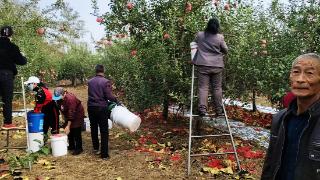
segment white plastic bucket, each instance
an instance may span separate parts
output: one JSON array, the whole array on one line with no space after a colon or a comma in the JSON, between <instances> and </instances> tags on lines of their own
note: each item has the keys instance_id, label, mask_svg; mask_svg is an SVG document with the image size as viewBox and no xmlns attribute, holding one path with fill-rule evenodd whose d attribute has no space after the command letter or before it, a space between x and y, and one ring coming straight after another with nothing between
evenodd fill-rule
<instances>
[{"instance_id":1,"label":"white plastic bucket","mask_svg":"<svg viewBox=\"0 0 320 180\"><path fill-rule=\"evenodd\" d=\"M197 51L198 46L196 42L192 42L190 43L191 53L191 60L194 61L194 58Z\"/></svg>"},{"instance_id":2,"label":"white plastic bucket","mask_svg":"<svg viewBox=\"0 0 320 180\"><path fill-rule=\"evenodd\" d=\"M50 137L51 147L52 151L52 155L55 157L67 155L67 151L68 141L67 135L63 134L56 134L51 136Z\"/></svg>"},{"instance_id":3,"label":"white plastic bucket","mask_svg":"<svg viewBox=\"0 0 320 180\"><path fill-rule=\"evenodd\" d=\"M116 106L112 109L110 117L113 122L118 125L124 128L126 128L130 130L132 132L136 131L139 128L141 121L140 117L136 115L131 112L126 108L122 106Z\"/></svg>"},{"instance_id":4,"label":"white plastic bucket","mask_svg":"<svg viewBox=\"0 0 320 180\"><path fill-rule=\"evenodd\" d=\"M87 132L91 132L90 126L90 122L89 118L85 118L84 120L86 133ZM108 129L111 129L112 127L112 122L109 118L108 120ZM98 132L100 135L100 131L98 128Z\"/></svg>"},{"instance_id":5,"label":"white plastic bucket","mask_svg":"<svg viewBox=\"0 0 320 180\"><path fill-rule=\"evenodd\" d=\"M29 148L28 151L31 152L35 152L39 151L42 146L44 145L44 140L43 142L44 137L43 132L39 132L37 133L28 133Z\"/></svg>"},{"instance_id":6,"label":"white plastic bucket","mask_svg":"<svg viewBox=\"0 0 320 180\"><path fill-rule=\"evenodd\" d=\"M90 122L89 118L85 118L84 120L86 132L91 132L90 126Z\"/></svg>"}]
</instances>

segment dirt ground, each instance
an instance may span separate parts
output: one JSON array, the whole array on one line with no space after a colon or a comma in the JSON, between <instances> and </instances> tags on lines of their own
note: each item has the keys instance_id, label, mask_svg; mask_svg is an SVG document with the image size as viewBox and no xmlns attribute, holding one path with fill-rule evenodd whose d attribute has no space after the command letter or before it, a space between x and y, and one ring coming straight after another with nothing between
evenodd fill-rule
<instances>
[{"instance_id":1,"label":"dirt ground","mask_svg":"<svg viewBox=\"0 0 320 180\"><path fill-rule=\"evenodd\" d=\"M222 173L217 174L206 172L203 168L207 166L210 159L206 157L196 158L192 158L192 174L187 176L188 133L188 119L172 115L168 122L161 120L161 113L156 111L146 111L141 115L142 123L138 131L132 133L122 128L115 126L110 130L109 151L111 158L107 161L101 160L99 156L92 153L92 146L90 133L85 131L82 133L84 152L78 156L74 156L69 153L65 156L59 157L54 157L51 155L43 155L38 158L38 163L32 164L32 171L24 170L19 179L56 179L60 180L71 179L106 179L110 180L141 179L237 179L238 177L235 171L236 164L234 160L228 165L222 164L223 167L230 167L234 169L232 173ZM194 141L194 153L209 152L217 152L221 151L222 147L230 147L230 139L207 139ZM251 173L246 176L249 179L259 179L264 156L254 157L239 154L241 167ZM81 86L74 88L66 88L76 95L86 106L87 91L85 86ZM10 141L12 145L19 146L26 145L25 134L21 133L11 133ZM259 147L253 142L247 142L236 138L236 142L239 147L249 147L256 151L265 152L265 149ZM0 156L6 160L13 156L21 156L26 153L22 150L10 150L7 152L1 151ZM209 133L213 134L222 133L213 128L203 125L201 131L203 135ZM13 119L18 124L24 126L24 120L22 117ZM3 147L5 142L5 133L2 130L0 146ZM220 156L215 159L220 161L230 158L226 156ZM14 177L9 175L4 179L14 179ZM3 171L2 174L7 173Z\"/></svg>"}]
</instances>

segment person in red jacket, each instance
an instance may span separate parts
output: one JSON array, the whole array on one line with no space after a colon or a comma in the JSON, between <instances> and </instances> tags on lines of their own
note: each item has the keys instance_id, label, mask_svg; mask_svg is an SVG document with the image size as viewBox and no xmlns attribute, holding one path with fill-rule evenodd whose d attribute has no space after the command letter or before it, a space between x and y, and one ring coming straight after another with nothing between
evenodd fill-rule
<instances>
[{"instance_id":1,"label":"person in red jacket","mask_svg":"<svg viewBox=\"0 0 320 180\"><path fill-rule=\"evenodd\" d=\"M284 95L282 100L283 108L288 108L290 104L296 97L290 90L288 93L287 91L285 95Z\"/></svg>"},{"instance_id":2,"label":"person in red jacket","mask_svg":"<svg viewBox=\"0 0 320 180\"><path fill-rule=\"evenodd\" d=\"M55 101L52 100L52 94L46 86L37 77L33 76L32 76L23 84L27 85L29 90L35 92L35 104L34 113L43 113L44 115L44 119L43 130L45 135L47 135L50 126L51 128L51 134L58 134L59 132L59 111Z\"/></svg>"},{"instance_id":3,"label":"person in red jacket","mask_svg":"<svg viewBox=\"0 0 320 180\"><path fill-rule=\"evenodd\" d=\"M65 127L64 131L68 136L69 145L68 149L73 151L72 155L77 155L81 153L83 151L82 144L82 140L81 133L82 127L84 120L84 109L82 105L80 100L73 94L68 92L61 87L58 87L54 89L54 93L53 100L57 101L57 103L61 111L64 116L65 122Z\"/></svg>"}]
</instances>

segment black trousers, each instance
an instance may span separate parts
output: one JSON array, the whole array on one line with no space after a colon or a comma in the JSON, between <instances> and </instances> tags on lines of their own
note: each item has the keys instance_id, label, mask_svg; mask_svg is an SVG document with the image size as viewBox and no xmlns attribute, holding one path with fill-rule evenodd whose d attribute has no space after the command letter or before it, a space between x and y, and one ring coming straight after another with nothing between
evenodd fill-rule
<instances>
[{"instance_id":1,"label":"black trousers","mask_svg":"<svg viewBox=\"0 0 320 180\"><path fill-rule=\"evenodd\" d=\"M41 112L44 113L44 121L43 128L44 134L47 134L48 132L49 127L51 127L51 134L58 134L59 132L59 114L60 114L57 106L55 102L53 101L51 101L51 102L42 107L42 108Z\"/></svg>"},{"instance_id":2,"label":"black trousers","mask_svg":"<svg viewBox=\"0 0 320 180\"><path fill-rule=\"evenodd\" d=\"M13 95L14 81L14 77L13 72L12 72L8 70L0 70L0 95L2 98L3 105L3 109L4 123L7 124L11 124L12 122L12 105Z\"/></svg>"},{"instance_id":3,"label":"black trousers","mask_svg":"<svg viewBox=\"0 0 320 180\"><path fill-rule=\"evenodd\" d=\"M82 145L82 140L81 131L82 127L77 127L79 128L70 128L70 133L68 135L69 148L67 149L78 150L83 150Z\"/></svg>"},{"instance_id":4,"label":"black trousers","mask_svg":"<svg viewBox=\"0 0 320 180\"><path fill-rule=\"evenodd\" d=\"M88 109L88 113L90 121L91 136L92 140L93 147L95 150L99 150L99 144L98 132L98 128L100 129L101 141L101 158L105 158L109 157L108 146L109 135L108 124L108 119L110 115L107 110L107 107L97 107L89 106Z\"/></svg>"}]
</instances>

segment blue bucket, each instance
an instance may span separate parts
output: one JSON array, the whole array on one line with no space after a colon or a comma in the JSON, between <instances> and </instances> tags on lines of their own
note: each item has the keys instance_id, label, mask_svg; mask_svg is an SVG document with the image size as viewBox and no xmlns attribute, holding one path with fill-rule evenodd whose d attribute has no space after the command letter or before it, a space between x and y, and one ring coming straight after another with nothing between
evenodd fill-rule
<instances>
[{"instance_id":1,"label":"blue bucket","mask_svg":"<svg viewBox=\"0 0 320 180\"><path fill-rule=\"evenodd\" d=\"M28 127L29 133L34 133L43 132L43 126L44 118L44 114L42 113L33 113L33 111L31 111L27 113Z\"/></svg>"}]
</instances>

